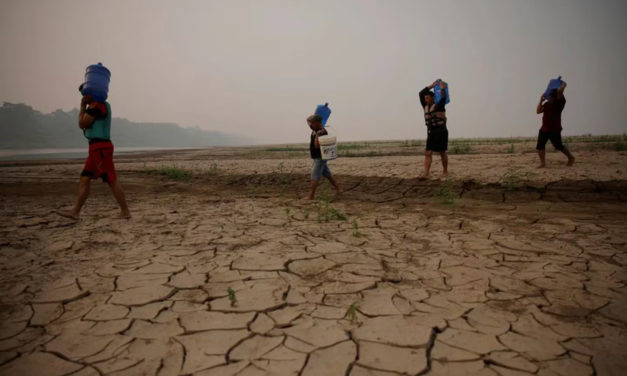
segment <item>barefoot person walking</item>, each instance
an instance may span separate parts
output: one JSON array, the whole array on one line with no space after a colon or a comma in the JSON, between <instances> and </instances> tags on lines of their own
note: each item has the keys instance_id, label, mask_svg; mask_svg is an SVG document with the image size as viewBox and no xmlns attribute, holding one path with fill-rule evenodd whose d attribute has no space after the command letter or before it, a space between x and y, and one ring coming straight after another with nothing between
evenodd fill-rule
<instances>
[{"instance_id":1,"label":"barefoot person walking","mask_svg":"<svg viewBox=\"0 0 627 376\"><path fill-rule=\"evenodd\" d=\"M445 111L446 97L444 94L437 104L435 102L435 94L430 90L439 85L442 91L446 88L447 84L440 80L436 80L429 86L420 91L419 95L420 101L424 111L425 123L427 127L427 138L424 163L424 171L418 178L425 179L429 178L433 152L440 152L443 169L442 176L445 177L448 173L448 158L447 154L448 140L448 131L446 125L447 120Z\"/></svg>"},{"instance_id":2,"label":"barefoot person walking","mask_svg":"<svg viewBox=\"0 0 627 376\"><path fill-rule=\"evenodd\" d=\"M311 190L307 200L313 200L319 183L322 177L327 178L332 186L336 190L336 194L340 195L340 188L337 182L333 176L328 166L327 161L322 159L322 154L320 146L319 136L327 135L327 133L322 124L322 116L316 114L308 117L307 119L307 123L312 132L310 136L310 155L313 160L313 167L311 177Z\"/></svg>"},{"instance_id":3,"label":"barefoot person walking","mask_svg":"<svg viewBox=\"0 0 627 376\"><path fill-rule=\"evenodd\" d=\"M59 215L76 220L78 220L81 210L89 194L91 180L100 178L109 185L121 209L120 217L128 219L131 215L126 202L124 193L118 182L113 160L114 147L110 139L111 115L111 106L107 101L96 102L90 94L81 98L79 117L79 125L89 142L89 153L80 177L78 197L72 211L57 212Z\"/></svg>"},{"instance_id":4,"label":"barefoot person walking","mask_svg":"<svg viewBox=\"0 0 627 376\"><path fill-rule=\"evenodd\" d=\"M543 168L546 166L545 157L545 145L549 139L553 146L568 157L568 166L573 166L575 159L568 149L563 144L561 134L562 129L561 120L561 114L565 106L566 100L564 96L564 91L567 85L565 81L558 89L551 89L548 100L543 92L540 101L537 106L537 114L543 113L542 121L542 125L539 131L536 149L540 160L540 164L539 168Z\"/></svg>"}]
</instances>

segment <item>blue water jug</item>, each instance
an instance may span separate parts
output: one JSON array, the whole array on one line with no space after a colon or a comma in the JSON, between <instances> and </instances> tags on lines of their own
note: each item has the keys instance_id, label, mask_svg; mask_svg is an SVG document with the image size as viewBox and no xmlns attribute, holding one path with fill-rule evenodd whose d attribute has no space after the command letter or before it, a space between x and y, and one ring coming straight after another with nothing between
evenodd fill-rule
<instances>
[{"instance_id":1,"label":"blue water jug","mask_svg":"<svg viewBox=\"0 0 627 376\"><path fill-rule=\"evenodd\" d=\"M102 63L100 63L91 65L86 68L85 81L80 88L82 95L92 95L95 101L105 101L108 96L108 91L111 73Z\"/></svg>"},{"instance_id":2,"label":"blue water jug","mask_svg":"<svg viewBox=\"0 0 627 376\"><path fill-rule=\"evenodd\" d=\"M438 81L438 85L435 86L434 91L434 99L435 103L439 103L443 95L441 87L442 80L440 78ZM448 83L445 89L444 88L445 104L449 104L450 100L449 92Z\"/></svg>"},{"instance_id":3,"label":"blue water jug","mask_svg":"<svg viewBox=\"0 0 627 376\"><path fill-rule=\"evenodd\" d=\"M547 100L550 96L550 92L555 89L559 89L561 87L562 83L561 76L560 76L556 79L551 79L547 88L545 92L545 96Z\"/></svg>"},{"instance_id":4,"label":"blue water jug","mask_svg":"<svg viewBox=\"0 0 627 376\"><path fill-rule=\"evenodd\" d=\"M328 102L323 105L318 105L315 111L315 114L318 115L322 116L322 125L325 126L328 119L329 118L332 111L331 110L328 106Z\"/></svg>"}]
</instances>

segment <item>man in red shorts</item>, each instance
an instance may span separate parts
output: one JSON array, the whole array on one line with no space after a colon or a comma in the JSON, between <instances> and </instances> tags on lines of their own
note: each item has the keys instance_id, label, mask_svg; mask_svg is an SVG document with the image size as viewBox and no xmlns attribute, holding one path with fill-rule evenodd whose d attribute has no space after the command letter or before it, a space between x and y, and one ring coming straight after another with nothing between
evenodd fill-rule
<instances>
[{"instance_id":1,"label":"man in red shorts","mask_svg":"<svg viewBox=\"0 0 627 376\"><path fill-rule=\"evenodd\" d=\"M111 108L109 103L105 101L101 102L94 101L91 95L82 96L79 115L79 125L89 142L89 153L80 178L78 197L72 211L58 212L61 216L78 220L82 208L89 194L90 184L91 179L96 179L100 178L109 185L121 209L120 218L130 219L131 215L126 202L124 193L118 182L113 161L114 147L110 140L111 114Z\"/></svg>"},{"instance_id":2,"label":"man in red shorts","mask_svg":"<svg viewBox=\"0 0 627 376\"><path fill-rule=\"evenodd\" d=\"M545 154L545 146L549 139L555 148L567 156L568 160L567 166L572 166L575 160L574 156L570 152L563 144L561 134L562 130L561 119L561 114L565 106L566 102L564 95L564 91L567 85L564 81L560 88L552 90L551 89L548 100L543 93L537 107L537 114L543 113L542 126L538 135L537 145L536 147L540 161L539 169L546 167Z\"/></svg>"}]
</instances>

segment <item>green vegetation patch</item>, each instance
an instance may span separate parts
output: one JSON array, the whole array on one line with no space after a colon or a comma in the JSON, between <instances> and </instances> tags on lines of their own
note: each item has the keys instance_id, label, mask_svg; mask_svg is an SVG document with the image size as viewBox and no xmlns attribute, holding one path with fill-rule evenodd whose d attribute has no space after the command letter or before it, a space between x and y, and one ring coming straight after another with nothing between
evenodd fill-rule
<instances>
[{"instance_id":1,"label":"green vegetation patch","mask_svg":"<svg viewBox=\"0 0 627 376\"><path fill-rule=\"evenodd\" d=\"M159 168L153 169L148 169L143 172L152 175L158 175L164 177L168 179L183 181L190 180L193 176L191 172L177 167L171 166L164 166Z\"/></svg>"}]
</instances>

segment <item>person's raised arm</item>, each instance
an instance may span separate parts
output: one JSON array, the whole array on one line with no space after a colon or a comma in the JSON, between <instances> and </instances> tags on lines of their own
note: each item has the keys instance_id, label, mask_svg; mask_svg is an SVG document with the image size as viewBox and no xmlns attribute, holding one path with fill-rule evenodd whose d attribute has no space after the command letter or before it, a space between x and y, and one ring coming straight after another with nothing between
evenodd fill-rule
<instances>
[{"instance_id":1,"label":"person's raised arm","mask_svg":"<svg viewBox=\"0 0 627 376\"><path fill-rule=\"evenodd\" d=\"M84 130L84 129L88 128L92 125L95 120L95 118L86 112L87 105L89 104L89 99L87 96L83 96L81 100L80 108L79 113L79 128Z\"/></svg>"},{"instance_id":2,"label":"person's raised arm","mask_svg":"<svg viewBox=\"0 0 627 376\"><path fill-rule=\"evenodd\" d=\"M429 93L430 89L429 87L426 87L419 92L419 96L420 102L423 108L426 106L425 96Z\"/></svg>"},{"instance_id":3,"label":"person's raised arm","mask_svg":"<svg viewBox=\"0 0 627 376\"><path fill-rule=\"evenodd\" d=\"M557 95L558 99L563 100L564 98L564 92L567 85L568 84L564 81L562 81L562 85L557 89Z\"/></svg>"},{"instance_id":4,"label":"person's raised arm","mask_svg":"<svg viewBox=\"0 0 627 376\"><path fill-rule=\"evenodd\" d=\"M419 92L419 97L421 104L423 108L426 106L425 95L427 95L430 91L432 89L438 84L438 80L436 80L430 85L426 87Z\"/></svg>"},{"instance_id":5,"label":"person's raised arm","mask_svg":"<svg viewBox=\"0 0 627 376\"><path fill-rule=\"evenodd\" d=\"M447 84L443 82L440 85L441 89L441 93L442 93L439 103L437 103L437 107L443 110L446 104L446 100L445 89L447 88Z\"/></svg>"},{"instance_id":6,"label":"person's raised arm","mask_svg":"<svg viewBox=\"0 0 627 376\"><path fill-rule=\"evenodd\" d=\"M537 106L537 107L536 111L538 115L544 111L544 102L546 98L544 93L543 93Z\"/></svg>"}]
</instances>

